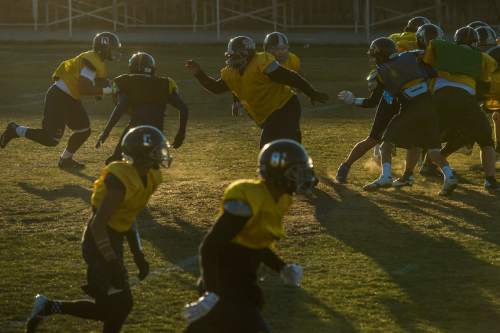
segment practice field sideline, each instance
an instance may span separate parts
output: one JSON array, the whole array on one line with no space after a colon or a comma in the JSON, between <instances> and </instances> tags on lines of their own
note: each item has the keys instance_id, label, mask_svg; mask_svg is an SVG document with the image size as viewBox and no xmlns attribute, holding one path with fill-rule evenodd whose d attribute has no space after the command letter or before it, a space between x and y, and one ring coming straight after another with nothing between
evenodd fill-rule
<instances>
[{"instance_id":1,"label":"practice field sideline","mask_svg":"<svg viewBox=\"0 0 500 333\"><path fill-rule=\"evenodd\" d=\"M414 188L365 193L361 186L377 177L378 170L369 163L369 156L353 166L349 185L339 186L331 181L337 167L354 143L368 134L373 111L341 106L333 99L325 106L312 106L302 97L304 144L309 151L321 180L314 197L298 199L286 219L287 237L279 244L278 251L286 260L303 264L305 276L301 290L284 286L276 275L266 270L262 271L262 284L267 302L264 314L275 333L383 332L496 332L500 320L500 197L487 194L482 187L482 173L476 170L479 160L477 147L472 156L454 155L451 162L460 175L460 187L450 199L436 196L442 181L417 177ZM231 118L230 95L214 96L203 90L182 67L185 59L194 58L212 75L223 65L225 46L171 45L167 46L127 45L124 60L111 66L111 75L126 71L128 55L137 50L149 51L157 58L159 72L175 78L191 111L185 146L174 152L173 168L164 171L165 181L138 220L146 252L154 274L133 287L135 306L123 332L180 332L185 325L181 317L182 305L196 298L195 285L198 274L196 260L197 246L217 213L223 189L233 180L256 175L259 130L246 116ZM96 150L93 145L112 108L111 100L96 101L89 99L84 102L91 116L93 135L75 157L88 165L81 173L71 174L57 169L57 159L64 145L52 149L38 146L24 140L16 140L0 153L0 292L0 332L19 332L30 309L34 294L43 293L54 299L82 298L80 287L86 278L80 251L80 236L89 215L88 204L92 182L98 175L105 159L111 152L125 122L115 129L103 148ZM0 83L0 124L2 128L11 120L39 127L43 110L43 95L50 82L50 74L60 61L88 47L80 44L5 44L0 47L0 62L4 65ZM291 46L302 59L304 75L318 88L334 97L340 89L351 89L361 96L367 92L364 79L369 67L364 48L314 47ZM99 332L100 324L58 315L41 325L41 332ZM177 127L177 111L170 107L166 125L171 140ZM399 149L396 158L396 174L400 174L404 151ZM135 266L127 255L130 276L136 276Z\"/></svg>"}]
</instances>

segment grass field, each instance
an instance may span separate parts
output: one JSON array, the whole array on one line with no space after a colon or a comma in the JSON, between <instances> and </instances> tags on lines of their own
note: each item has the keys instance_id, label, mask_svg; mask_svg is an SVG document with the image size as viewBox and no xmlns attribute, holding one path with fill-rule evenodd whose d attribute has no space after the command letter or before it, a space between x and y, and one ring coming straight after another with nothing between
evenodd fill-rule
<instances>
[{"instance_id":1,"label":"grass field","mask_svg":"<svg viewBox=\"0 0 500 333\"><path fill-rule=\"evenodd\" d=\"M377 332L500 332L500 199L482 190L482 174L473 168L478 162L477 147L472 157L453 156L452 163L461 176L461 186L451 198L437 197L441 182L418 177L412 189L390 190L369 194L362 191L362 185L376 177L379 171L368 165L369 155L353 167L348 186L338 186L332 181L336 168L355 142L367 135L374 111L341 106L335 102L316 109L303 99L303 121L304 143L312 157L321 180L314 198L297 200L286 220L287 238L280 242L278 252L287 260L303 264L305 275L302 289L285 287L274 273L264 272L262 285L267 302L264 314L274 332L286 333ZM230 117L230 95L213 96L203 90L182 67L183 60L190 57L197 59L212 74L223 64L224 46L134 46L127 52L142 49L156 56L160 72L175 78L191 112L186 144L175 153L173 168L164 171L165 181L139 220L146 254L154 274L133 287L135 306L123 332L180 332L185 325L181 317L182 305L196 298L195 283L198 273L196 258L198 244L217 213L223 188L234 179L255 177L259 130L247 117ZM85 100L94 132L75 158L88 164L84 172L72 174L59 170L55 164L64 146L45 148L24 140L14 140L0 156L0 332L21 332L35 293L43 293L53 298L67 299L83 297L80 287L85 281L85 269L80 250L80 237L89 214L89 199L91 186L126 122L122 121L101 150L93 149L96 138L112 108L111 101ZM43 110L42 102L51 72L60 60L84 49L85 45L50 44L46 45L4 44L0 46L0 61L3 65L0 80L0 125L2 129L11 120L32 126L39 126ZM323 47L300 48L295 50L302 58L305 75L319 88L334 96L342 88L352 89L359 94L367 92L363 78L369 67L362 48ZM99 332L100 323L54 315L42 325L40 332ZM170 109L166 125L172 139L177 126L177 112ZM110 67L112 75L126 72L126 59ZM399 150L396 159L396 174L401 172L403 151ZM130 275L137 274L133 263L128 259Z\"/></svg>"}]
</instances>

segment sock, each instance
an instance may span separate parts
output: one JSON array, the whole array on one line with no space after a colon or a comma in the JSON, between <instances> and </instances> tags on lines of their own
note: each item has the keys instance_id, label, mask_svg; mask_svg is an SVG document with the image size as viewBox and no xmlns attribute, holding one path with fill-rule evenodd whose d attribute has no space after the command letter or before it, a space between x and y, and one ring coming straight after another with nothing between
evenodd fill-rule
<instances>
[{"instance_id":1,"label":"sock","mask_svg":"<svg viewBox=\"0 0 500 333\"><path fill-rule=\"evenodd\" d=\"M47 316L49 315L62 313L61 310L61 302L59 301L55 301L49 300L46 305L43 312L42 311L42 315Z\"/></svg>"},{"instance_id":2,"label":"sock","mask_svg":"<svg viewBox=\"0 0 500 333\"><path fill-rule=\"evenodd\" d=\"M65 149L61 156L61 159L67 159L72 158L73 154L73 153L70 152L66 149Z\"/></svg>"},{"instance_id":3,"label":"sock","mask_svg":"<svg viewBox=\"0 0 500 333\"><path fill-rule=\"evenodd\" d=\"M387 163L387 162L382 164L382 173L381 178L388 178L392 177L392 168L391 163Z\"/></svg>"},{"instance_id":4,"label":"sock","mask_svg":"<svg viewBox=\"0 0 500 333\"><path fill-rule=\"evenodd\" d=\"M443 174L445 178L446 179L455 177L453 175L452 169L448 166L450 165L446 165L444 166L441 168Z\"/></svg>"},{"instance_id":5,"label":"sock","mask_svg":"<svg viewBox=\"0 0 500 333\"><path fill-rule=\"evenodd\" d=\"M17 126L16 130L16 134L20 137L25 137L26 135L26 131L27 133L28 128L24 126Z\"/></svg>"}]
</instances>

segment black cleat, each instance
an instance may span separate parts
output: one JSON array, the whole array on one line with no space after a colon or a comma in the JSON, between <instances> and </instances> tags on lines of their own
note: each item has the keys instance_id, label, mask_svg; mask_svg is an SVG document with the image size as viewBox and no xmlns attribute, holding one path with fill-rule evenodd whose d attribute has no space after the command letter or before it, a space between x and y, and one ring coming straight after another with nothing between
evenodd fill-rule
<instances>
[{"instance_id":1,"label":"black cleat","mask_svg":"<svg viewBox=\"0 0 500 333\"><path fill-rule=\"evenodd\" d=\"M46 306L49 300L46 296L42 295L36 295L34 303L32 307L32 311L26 323L26 332L31 333L35 332L38 326L44 318L44 314Z\"/></svg>"},{"instance_id":2,"label":"black cleat","mask_svg":"<svg viewBox=\"0 0 500 333\"><path fill-rule=\"evenodd\" d=\"M7 126L5 130L0 137L0 146L1 148L5 148L10 141L15 138L16 138L20 137L17 134L16 129L18 126L16 123L12 122L7 125Z\"/></svg>"},{"instance_id":3,"label":"black cleat","mask_svg":"<svg viewBox=\"0 0 500 333\"><path fill-rule=\"evenodd\" d=\"M339 167L335 178L337 183L338 183L342 184L347 183L347 178L350 168L347 164L343 163L339 166Z\"/></svg>"},{"instance_id":4,"label":"black cleat","mask_svg":"<svg viewBox=\"0 0 500 333\"><path fill-rule=\"evenodd\" d=\"M76 161L71 158L64 158L66 159L60 158L59 162L58 163L58 167L62 169L71 170L80 170L85 168L85 165Z\"/></svg>"},{"instance_id":5,"label":"black cleat","mask_svg":"<svg viewBox=\"0 0 500 333\"><path fill-rule=\"evenodd\" d=\"M421 176L428 177L442 177L442 174L438 167L434 164L423 164L419 172Z\"/></svg>"},{"instance_id":6,"label":"black cleat","mask_svg":"<svg viewBox=\"0 0 500 333\"><path fill-rule=\"evenodd\" d=\"M485 190L492 194L500 192L500 186L496 179L486 179L484 183L484 186Z\"/></svg>"}]
</instances>

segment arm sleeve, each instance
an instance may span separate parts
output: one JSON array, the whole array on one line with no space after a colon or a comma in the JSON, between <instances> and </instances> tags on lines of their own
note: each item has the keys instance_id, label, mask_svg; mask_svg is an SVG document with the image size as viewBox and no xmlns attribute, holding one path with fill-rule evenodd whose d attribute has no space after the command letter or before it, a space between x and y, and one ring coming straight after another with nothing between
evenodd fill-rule
<instances>
[{"instance_id":1,"label":"arm sleeve","mask_svg":"<svg viewBox=\"0 0 500 333\"><path fill-rule=\"evenodd\" d=\"M369 97L364 99L362 103L358 106L365 108L372 108L377 106L383 94L384 89L381 83L377 81L377 85Z\"/></svg>"},{"instance_id":2,"label":"arm sleeve","mask_svg":"<svg viewBox=\"0 0 500 333\"><path fill-rule=\"evenodd\" d=\"M196 75L195 73L195 77L200 83L204 88L215 94L220 94L229 90L228 86L226 84L221 78L217 79L208 76L207 74L200 70Z\"/></svg>"},{"instance_id":3,"label":"arm sleeve","mask_svg":"<svg viewBox=\"0 0 500 333\"><path fill-rule=\"evenodd\" d=\"M265 248L267 249L262 250L262 256L261 258L263 263L267 266L273 270L279 273L286 264L276 253L269 248Z\"/></svg>"},{"instance_id":4,"label":"arm sleeve","mask_svg":"<svg viewBox=\"0 0 500 333\"><path fill-rule=\"evenodd\" d=\"M169 95L168 102L168 103L175 107L175 108L179 110L179 131L181 132L185 132L188 118L188 108L176 90L175 90Z\"/></svg>"},{"instance_id":5,"label":"arm sleeve","mask_svg":"<svg viewBox=\"0 0 500 333\"><path fill-rule=\"evenodd\" d=\"M270 71L266 71L266 73L272 81L278 83L282 84L287 85L300 90L308 96L312 95L315 91L311 84L299 74L293 71L291 71L281 66L277 66L274 70ZM272 63L270 66L274 65Z\"/></svg>"},{"instance_id":6,"label":"arm sleeve","mask_svg":"<svg viewBox=\"0 0 500 333\"><path fill-rule=\"evenodd\" d=\"M215 291L217 282L217 263L220 251L242 230L247 222L251 218L248 216L240 216L224 211L210 230L205 237L200 247L202 277L205 289L208 291Z\"/></svg>"},{"instance_id":7,"label":"arm sleeve","mask_svg":"<svg viewBox=\"0 0 500 333\"><path fill-rule=\"evenodd\" d=\"M121 117L126 111L128 108L128 98L125 94L118 92L118 101L108 121L104 130L103 129L103 133L109 134Z\"/></svg>"}]
</instances>

